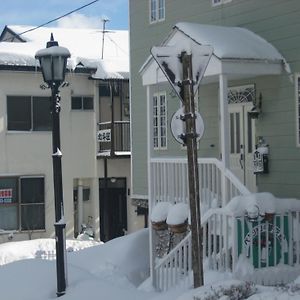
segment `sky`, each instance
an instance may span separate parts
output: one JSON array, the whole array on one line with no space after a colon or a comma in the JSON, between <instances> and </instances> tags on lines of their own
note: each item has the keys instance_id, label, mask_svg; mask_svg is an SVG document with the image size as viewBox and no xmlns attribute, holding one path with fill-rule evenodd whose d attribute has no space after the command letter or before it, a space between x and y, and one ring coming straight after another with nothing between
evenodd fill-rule
<instances>
[{"instance_id":1,"label":"sky","mask_svg":"<svg viewBox=\"0 0 300 300\"><path fill-rule=\"evenodd\" d=\"M94 0L49 0L45 1L41 0L11 0L7 1L3 0L0 3L0 32L2 31L5 25L29 25L38 26L58 17L59 17L93 1ZM47 25L53 27L67 27L80 28L78 27L102 28L102 24L101 19L105 18L111 20L106 25L106 29L124 30L128 30L128 0L99 0L91 5L64 18L57 22Z\"/></svg>"}]
</instances>

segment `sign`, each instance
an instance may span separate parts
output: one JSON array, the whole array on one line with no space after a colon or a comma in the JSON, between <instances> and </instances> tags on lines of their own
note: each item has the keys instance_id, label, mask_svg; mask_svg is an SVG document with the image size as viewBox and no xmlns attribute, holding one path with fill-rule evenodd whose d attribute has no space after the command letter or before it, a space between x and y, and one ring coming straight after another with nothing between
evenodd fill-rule
<instances>
[{"instance_id":1,"label":"sign","mask_svg":"<svg viewBox=\"0 0 300 300\"><path fill-rule=\"evenodd\" d=\"M0 189L0 204L3 204L12 203L13 193L13 189Z\"/></svg>"},{"instance_id":2,"label":"sign","mask_svg":"<svg viewBox=\"0 0 300 300\"><path fill-rule=\"evenodd\" d=\"M104 130L99 130L97 133L97 138L98 142L111 142L111 129L102 129Z\"/></svg>"},{"instance_id":3,"label":"sign","mask_svg":"<svg viewBox=\"0 0 300 300\"><path fill-rule=\"evenodd\" d=\"M283 216L283 222L281 222L281 216L274 216L273 221L269 222L264 219L261 221L250 222L245 219L244 221L240 219L237 220L238 230L237 234L238 244L238 254L240 255L244 249L247 257L251 257L251 250L252 252L252 262L254 267L258 269L259 265L263 267L267 266L267 261L269 262L268 266L275 266L281 262L288 263L288 252L289 246L288 242L289 234L289 227L288 216Z\"/></svg>"},{"instance_id":4,"label":"sign","mask_svg":"<svg viewBox=\"0 0 300 300\"><path fill-rule=\"evenodd\" d=\"M186 132L185 127L185 123L182 119L185 113L184 111L184 107L182 107L178 110L176 111L172 117L171 122L171 131L175 140L181 144L185 144L184 140L184 136ZM195 112L195 120L196 126L197 142L200 140L203 135L204 131L204 124L203 120L201 116L198 112Z\"/></svg>"},{"instance_id":5,"label":"sign","mask_svg":"<svg viewBox=\"0 0 300 300\"><path fill-rule=\"evenodd\" d=\"M213 48L211 46L201 45L191 40L189 44L184 45L178 44L171 46L163 46L159 47L155 46L151 48L151 54L157 63L169 82L179 98L183 101L181 93L181 88L183 76L182 71L181 54L185 52L192 55L192 66L194 90L194 94L196 94L200 83L213 52Z\"/></svg>"}]
</instances>

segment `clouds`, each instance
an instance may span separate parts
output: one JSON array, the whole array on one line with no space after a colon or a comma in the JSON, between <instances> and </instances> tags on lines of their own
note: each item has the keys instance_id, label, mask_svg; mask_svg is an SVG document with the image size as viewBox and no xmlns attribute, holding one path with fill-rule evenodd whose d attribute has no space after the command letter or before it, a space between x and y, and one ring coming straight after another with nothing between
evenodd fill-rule
<instances>
[{"instance_id":1,"label":"clouds","mask_svg":"<svg viewBox=\"0 0 300 300\"><path fill-rule=\"evenodd\" d=\"M71 28L98 28L102 27L102 22L100 16L99 18L94 16L88 16L78 13L74 13L57 21L57 25L58 27Z\"/></svg>"}]
</instances>

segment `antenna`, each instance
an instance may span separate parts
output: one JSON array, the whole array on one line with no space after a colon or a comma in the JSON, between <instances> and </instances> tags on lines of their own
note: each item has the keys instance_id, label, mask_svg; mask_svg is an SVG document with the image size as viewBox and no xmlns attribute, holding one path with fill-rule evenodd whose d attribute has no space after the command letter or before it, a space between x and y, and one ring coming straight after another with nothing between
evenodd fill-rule
<instances>
[{"instance_id":1,"label":"antenna","mask_svg":"<svg viewBox=\"0 0 300 300\"><path fill-rule=\"evenodd\" d=\"M103 59L104 53L104 41L105 33L109 32L105 30L106 22L107 22L111 21L106 17L102 17L101 22L102 20L103 25L102 32L102 50L101 59Z\"/></svg>"}]
</instances>

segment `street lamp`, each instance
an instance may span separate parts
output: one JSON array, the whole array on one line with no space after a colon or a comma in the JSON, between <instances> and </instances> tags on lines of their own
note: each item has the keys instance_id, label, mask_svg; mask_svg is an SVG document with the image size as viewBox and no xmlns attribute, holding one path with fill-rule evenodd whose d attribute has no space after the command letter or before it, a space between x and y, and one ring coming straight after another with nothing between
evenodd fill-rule
<instances>
[{"instance_id":1,"label":"street lamp","mask_svg":"<svg viewBox=\"0 0 300 300\"><path fill-rule=\"evenodd\" d=\"M58 42L54 40L52 33L50 40L47 44L46 48L40 50L35 54L35 58L39 60L44 80L51 89L51 103L52 125L52 142L53 152L52 156L53 166L54 195L55 205L55 221L56 253L57 285L57 297L61 296L65 294L66 286L65 255L65 227L63 203L62 174L61 158L62 154L60 144L60 121L59 117L60 109L60 101L59 88L64 81L66 69L67 60L70 56L70 51L66 48L58 46Z\"/></svg>"}]
</instances>

